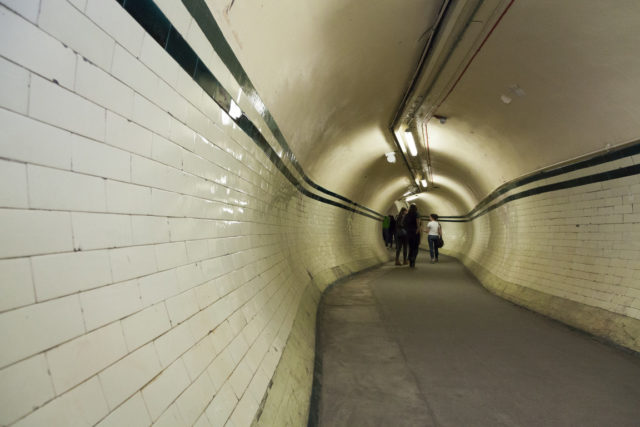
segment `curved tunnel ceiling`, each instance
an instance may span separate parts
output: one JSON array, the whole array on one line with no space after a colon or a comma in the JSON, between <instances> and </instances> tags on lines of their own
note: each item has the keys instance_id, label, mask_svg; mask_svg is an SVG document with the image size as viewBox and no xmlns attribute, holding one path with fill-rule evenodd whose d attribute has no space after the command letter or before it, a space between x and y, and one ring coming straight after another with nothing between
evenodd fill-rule
<instances>
[{"instance_id":1,"label":"curved tunnel ceiling","mask_svg":"<svg viewBox=\"0 0 640 427\"><path fill-rule=\"evenodd\" d=\"M445 18L454 22L440 31L450 31L450 40L437 33L404 114L404 125L412 122L421 131L426 120L433 181L428 190L416 200L423 212L433 209L447 215L462 215L501 184L545 167L630 141L640 131L640 112L636 101L640 96L640 56L633 53L640 19L640 3L629 0L611 6L595 0L539 1L467 1L450 3ZM257 14L255 4L240 0L207 2L233 49L308 175L321 185L382 213L413 184L401 155L395 164L386 163L383 153L398 150L388 129L417 65L445 1L411 0L398 5L394 2L362 0L345 3L340 1L262 3ZM446 124L431 119L432 115L447 116ZM421 136L417 141L425 155L426 139Z\"/></svg>"}]
</instances>

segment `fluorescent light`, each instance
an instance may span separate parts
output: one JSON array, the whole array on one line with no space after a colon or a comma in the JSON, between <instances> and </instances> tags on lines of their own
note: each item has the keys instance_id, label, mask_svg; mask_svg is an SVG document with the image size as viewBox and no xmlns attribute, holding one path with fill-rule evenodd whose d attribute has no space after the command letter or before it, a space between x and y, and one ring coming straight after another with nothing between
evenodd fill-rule
<instances>
[{"instance_id":1,"label":"fluorescent light","mask_svg":"<svg viewBox=\"0 0 640 427\"><path fill-rule=\"evenodd\" d=\"M422 179L421 182L422 186L426 188L427 186L427 181L426 179Z\"/></svg>"},{"instance_id":2,"label":"fluorescent light","mask_svg":"<svg viewBox=\"0 0 640 427\"><path fill-rule=\"evenodd\" d=\"M416 199L420 196L418 195L412 195L414 196L410 196L406 198L406 201L411 201Z\"/></svg>"},{"instance_id":3,"label":"fluorescent light","mask_svg":"<svg viewBox=\"0 0 640 427\"><path fill-rule=\"evenodd\" d=\"M403 132L395 132L396 138L398 142L403 153L406 153L407 151L403 140L402 133Z\"/></svg>"},{"instance_id":4,"label":"fluorescent light","mask_svg":"<svg viewBox=\"0 0 640 427\"><path fill-rule=\"evenodd\" d=\"M412 156L417 156L417 149L415 141L412 134L409 132L405 132L405 136L408 148L411 155Z\"/></svg>"},{"instance_id":5,"label":"fluorescent light","mask_svg":"<svg viewBox=\"0 0 640 427\"><path fill-rule=\"evenodd\" d=\"M403 196L407 196L407 195L411 194L411 191L407 191L407 192L403 194Z\"/></svg>"},{"instance_id":6,"label":"fluorescent light","mask_svg":"<svg viewBox=\"0 0 640 427\"><path fill-rule=\"evenodd\" d=\"M242 111L238 105L232 100L230 102L229 114L233 119L237 119L241 117L242 115Z\"/></svg>"}]
</instances>

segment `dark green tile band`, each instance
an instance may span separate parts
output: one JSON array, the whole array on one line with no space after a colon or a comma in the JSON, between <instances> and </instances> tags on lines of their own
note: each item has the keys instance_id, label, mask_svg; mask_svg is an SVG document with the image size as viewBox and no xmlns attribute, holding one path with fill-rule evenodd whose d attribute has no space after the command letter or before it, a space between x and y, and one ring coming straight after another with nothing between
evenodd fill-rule
<instances>
[{"instance_id":1,"label":"dark green tile band","mask_svg":"<svg viewBox=\"0 0 640 427\"><path fill-rule=\"evenodd\" d=\"M231 73L244 92L252 99L257 99L264 106L259 94L228 43L211 12L204 0L181 0L211 44L213 48ZM265 106L259 113L280 145L284 152L284 157L288 159L307 184L321 192L358 207L380 217L384 215L325 188L317 184L309 178L300 165L270 112Z\"/></svg>"},{"instance_id":2,"label":"dark green tile band","mask_svg":"<svg viewBox=\"0 0 640 427\"><path fill-rule=\"evenodd\" d=\"M125 9L166 51L223 110L229 111L232 98L184 39L152 0L117 0ZM304 195L311 198L379 221L382 216L374 212L377 216L326 198L309 191L298 181L254 124L244 115L244 114L236 119L232 119L256 144L285 177ZM353 202L349 203L357 205Z\"/></svg>"},{"instance_id":3,"label":"dark green tile band","mask_svg":"<svg viewBox=\"0 0 640 427\"><path fill-rule=\"evenodd\" d=\"M554 191L571 188L594 183L607 181L634 175L640 174L640 164L626 167L559 182L541 186L514 194L503 199L499 202L490 206L480 210L474 209L473 213L463 217L444 216L439 218L440 221L447 222L467 222L472 221L479 217L484 215L501 206L512 201L527 197ZM635 149L640 148L639 144ZM578 170L573 168L570 170Z\"/></svg>"},{"instance_id":4,"label":"dark green tile band","mask_svg":"<svg viewBox=\"0 0 640 427\"><path fill-rule=\"evenodd\" d=\"M484 208L501 195L527 184L565 174L571 172L599 165L624 158L640 154L640 141L636 141L627 146L609 151L591 158L555 168L539 172L529 176L511 181L502 185L487 196L467 214L462 216L446 216L440 217L446 219L458 219L465 220L471 217L477 217L476 213L483 212Z\"/></svg>"}]
</instances>

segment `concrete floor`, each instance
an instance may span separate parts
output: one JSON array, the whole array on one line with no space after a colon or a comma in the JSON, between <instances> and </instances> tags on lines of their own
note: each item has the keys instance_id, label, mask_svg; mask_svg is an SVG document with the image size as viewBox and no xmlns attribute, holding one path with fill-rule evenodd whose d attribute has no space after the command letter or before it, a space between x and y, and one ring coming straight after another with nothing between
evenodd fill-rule
<instances>
[{"instance_id":1,"label":"concrete floor","mask_svg":"<svg viewBox=\"0 0 640 427\"><path fill-rule=\"evenodd\" d=\"M309 425L335 426L640 426L640 357L597 341L587 335L505 301L491 294L455 259L443 256L438 264L428 264L428 255L421 252L416 269L388 265L359 275L328 290L322 301L318 321L317 372Z\"/></svg>"}]
</instances>

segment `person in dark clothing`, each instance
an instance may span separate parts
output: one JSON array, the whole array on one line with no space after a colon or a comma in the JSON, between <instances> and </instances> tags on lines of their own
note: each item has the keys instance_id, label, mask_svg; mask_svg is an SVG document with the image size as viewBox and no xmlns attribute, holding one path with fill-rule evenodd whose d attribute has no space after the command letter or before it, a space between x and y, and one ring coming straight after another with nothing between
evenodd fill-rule
<instances>
[{"instance_id":1,"label":"person in dark clothing","mask_svg":"<svg viewBox=\"0 0 640 427\"><path fill-rule=\"evenodd\" d=\"M407 209L402 207L396 219L396 254L395 265L407 265L407 233L403 225L404 216L406 215ZM400 263L399 258L400 252L402 248L403 254L403 263Z\"/></svg>"},{"instance_id":2,"label":"person in dark clothing","mask_svg":"<svg viewBox=\"0 0 640 427\"><path fill-rule=\"evenodd\" d=\"M389 247L392 248L395 240L396 230L397 225L396 223L396 219L392 216L394 215L389 215L390 219L389 228Z\"/></svg>"},{"instance_id":3,"label":"person in dark clothing","mask_svg":"<svg viewBox=\"0 0 640 427\"><path fill-rule=\"evenodd\" d=\"M382 229L383 239L385 243L385 247L389 247L389 236L390 216L389 215L384 217L382 225Z\"/></svg>"},{"instance_id":4,"label":"person in dark clothing","mask_svg":"<svg viewBox=\"0 0 640 427\"><path fill-rule=\"evenodd\" d=\"M409 263L411 268L415 267L415 263L419 249L420 237L420 218L416 204L411 204L408 213L405 215L403 223L404 227L407 232L407 237L409 249Z\"/></svg>"}]
</instances>

